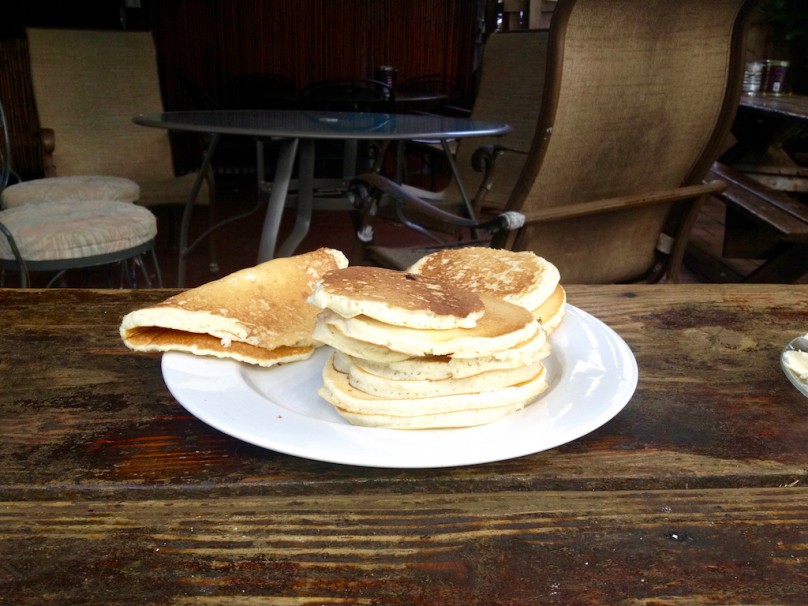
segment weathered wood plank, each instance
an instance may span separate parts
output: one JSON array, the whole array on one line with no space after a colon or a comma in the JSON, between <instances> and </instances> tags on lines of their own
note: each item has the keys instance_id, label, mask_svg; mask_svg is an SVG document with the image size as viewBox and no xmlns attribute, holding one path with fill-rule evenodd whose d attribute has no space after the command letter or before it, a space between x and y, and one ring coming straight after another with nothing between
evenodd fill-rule
<instances>
[{"instance_id":1,"label":"weathered wood plank","mask_svg":"<svg viewBox=\"0 0 808 606\"><path fill-rule=\"evenodd\" d=\"M407 494L321 496L284 498L265 496L180 499L175 501L55 501L0 504L0 583L16 604L69 603L226 603L439 605L500 604L803 604L808 593L808 490L786 487L751 490L580 492L511 492L496 494L415 495Z\"/></svg>"}]
</instances>

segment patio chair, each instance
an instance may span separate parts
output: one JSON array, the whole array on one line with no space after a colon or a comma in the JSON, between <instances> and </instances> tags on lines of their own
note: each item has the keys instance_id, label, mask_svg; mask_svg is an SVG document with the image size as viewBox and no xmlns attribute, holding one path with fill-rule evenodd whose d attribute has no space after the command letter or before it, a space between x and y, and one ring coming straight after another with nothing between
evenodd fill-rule
<instances>
[{"instance_id":1,"label":"patio chair","mask_svg":"<svg viewBox=\"0 0 808 606\"><path fill-rule=\"evenodd\" d=\"M469 117L478 120L508 123L512 129L506 138L497 137L479 138L458 141L449 152L456 167L459 179L468 193L476 217L483 207L503 208L522 168L534 135L543 85L548 33L544 30L492 34L484 49L478 92ZM442 189L435 191L401 183L404 194L425 200L440 210L459 215L465 212L465 205L457 181L452 180ZM353 257L357 262L367 255L370 261L386 266L406 267L422 254L416 249L365 247L361 238ZM457 226L424 215L411 205L407 217L429 238L438 243L457 238ZM438 142L420 141L408 148L407 157L396 159L401 175L406 179L406 171L402 166L412 154L441 154ZM397 218L396 210L383 203L380 208L374 207L372 213L366 212L358 230L367 229L378 217ZM431 166L442 159L428 161Z\"/></svg>"},{"instance_id":2,"label":"patio chair","mask_svg":"<svg viewBox=\"0 0 808 606\"><path fill-rule=\"evenodd\" d=\"M215 199L212 171L207 173L196 200L190 197L197 174L191 173L179 176L175 174L169 134L161 129L146 128L133 124L132 119L138 113L163 111L155 46L150 32L54 29L27 29L33 90L42 133L46 177L78 175L112 175L129 179L140 187L140 196L136 204L151 208L166 205L186 207L207 206L209 225L214 225ZM214 239L208 238L210 271L218 271Z\"/></svg>"},{"instance_id":3,"label":"patio chair","mask_svg":"<svg viewBox=\"0 0 808 606\"><path fill-rule=\"evenodd\" d=\"M556 264L565 283L609 283L663 279L677 281L689 233L703 199L724 186L721 182L701 183L721 150L738 104L743 68L743 40L754 0L612 0L559 0L550 28L546 64L531 65L545 74L543 92L532 110L539 115L529 153L503 209L523 213L526 222L523 228L497 233L489 242L490 246L533 251ZM364 204L370 210L382 191L393 192L395 185L375 174L359 182L372 193ZM367 251L370 259L382 263L395 262L394 253L370 247ZM403 208L421 208L427 203L412 195ZM418 250L406 262L430 251Z\"/></svg>"},{"instance_id":4,"label":"patio chair","mask_svg":"<svg viewBox=\"0 0 808 606\"><path fill-rule=\"evenodd\" d=\"M137 198L137 184L122 178L111 180L96 176L43 179L8 185L13 171L11 167L11 149L4 109L0 102L0 198L6 199L5 194L24 190L25 196L8 196L12 199L27 198L25 203L0 210L0 285L5 285L5 272L10 271L18 273L21 287L31 286L30 272L50 272L54 274L46 285L55 285L68 270L105 266L118 266L121 272L117 285L134 286L138 284L135 267L142 268L144 284L151 287L152 283L143 261L143 255L150 254L155 270L157 286L163 286L154 246L157 230L156 219L150 211L129 201L120 201L103 196L132 190ZM106 286L114 285L108 271ZM53 197L54 192L62 194L61 198Z\"/></svg>"}]
</instances>

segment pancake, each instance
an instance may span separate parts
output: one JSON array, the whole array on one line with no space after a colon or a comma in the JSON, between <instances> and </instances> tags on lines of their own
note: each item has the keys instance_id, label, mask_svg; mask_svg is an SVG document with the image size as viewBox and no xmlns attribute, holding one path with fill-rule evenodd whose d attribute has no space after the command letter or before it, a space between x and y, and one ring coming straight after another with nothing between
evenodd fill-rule
<instances>
[{"instance_id":1,"label":"pancake","mask_svg":"<svg viewBox=\"0 0 808 606\"><path fill-rule=\"evenodd\" d=\"M540 324L530 312L521 307L493 297L481 296L484 305L485 313L473 328L457 328L438 330L419 329L387 324L366 316L346 318L330 310L322 311L317 321L333 326L343 334L356 340L370 343L414 357L447 355L459 358L473 358L492 355L514 347L526 341L541 330Z\"/></svg>"},{"instance_id":2,"label":"pancake","mask_svg":"<svg viewBox=\"0 0 808 606\"><path fill-rule=\"evenodd\" d=\"M338 353L334 359L334 369L348 375L350 385L366 394L381 397L403 399L418 399L449 395L472 394L501 389L528 381L537 375L542 369L541 363L510 368L485 371L462 377L450 377L442 379L391 379L371 373L354 363L350 357Z\"/></svg>"},{"instance_id":3,"label":"pancake","mask_svg":"<svg viewBox=\"0 0 808 606\"><path fill-rule=\"evenodd\" d=\"M314 305L324 309L329 309L345 318L351 318L362 315L390 325L433 330L473 327L485 312L483 304L475 294L441 281L397 271L372 267L354 266L326 275L316 286L309 300Z\"/></svg>"},{"instance_id":4,"label":"pancake","mask_svg":"<svg viewBox=\"0 0 808 606\"><path fill-rule=\"evenodd\" d=\"M208 334L194 333L158 327L154 327L130 338L131 348L140 351L181 351L198 355L229 359L265 367L307 359L312 355L315 346L281 346L271 349L238 341L230 341L229 346L224 346L221 339ZM148 341L143 337L147 331Z\"/></svg>"},{"instance_id":5,"label":"pancake","mask_svg":"<svg viewBox=\"0 0 808 606\"><path fill-rule=\"evenodd\" d=\"M332 347L349 355L383 364L411 359L409 355L394 351L381 346L351 338L346 335L336 326L327 324L323 321L325 314L320 314L316 322L312 337L318 342Z\"/></svg>"},{"instance_id":6,"label":"pancake","mask_svg":"<svg viewBox=\"0 0 808 606\"><path fill-rule=\"evenodd\" d=\"M411 273L444 281L466 290L480 294L498 297L531 310L535 309L551 296L560 281L559 271L553 264L529 251L520 252L484 247L463 247L438 251L420 259L407 270Z\"/></svg>"},{"instance_id":7,"label":"pancake","mask_svg":"<svg viewBox=\"0 0 808 606\"><path fill-rule=\"evenodd\" d=\"M316 251L291 257L274 259L178 294L158 304L130 312L121 320L120 331L123 342L133 350L147 352L181 351L224 358L265 366L309 358L317 344L311 336L319 309L306 302L317 281L327 273L347 266L348 261L340 251L323 248Z\"/></svg>"},{"instance_id":8,"label":"pancake","mask_svg":"<svg viewBox=\"0 0 808 606\"><path fill-rule=\"evenodd\" d=\"M540 322L543 328L547 334L552 333L561 323L565 315L566 309L566 293L563 287L559 284L549 298L543 302L540 306L531 312Z\"/></svg>"},{"instance_id":9,"label":"pancake","mask_svg":"<svg viewBox=\"0 0 808 606\"><path fill-rule=\"evenodd\" d=\"M550 353L550 345L543 331L538 331L531 339L517 346L489 356L474 358L455 358L448 356L409 357L398 360L380 361L372 360L365 356L360 357L350 354L353 364L372 374L394 380L441 380L451 378L462 378L493 370L511 369L526 365L537 364L546 358Z\"/></svg>"},{"instance_id":10,"label":"pancake","mask_svg":"<svg viewBox=\"0 0 808 606\"><path fill-rule=\"evenodd\" d=\"M347 374L339 372L330 360L323 370L323 385L318 391L319 395L334 406L340 415L353 424L398 429L416 429L460 427L492 422L523 407L532 401L547 388L545 368L541 367L538 373L529 380L513 386L479 393L451 395L413 399L404 399L369 395L351 386Z\"/></svg>"}]
</instances>

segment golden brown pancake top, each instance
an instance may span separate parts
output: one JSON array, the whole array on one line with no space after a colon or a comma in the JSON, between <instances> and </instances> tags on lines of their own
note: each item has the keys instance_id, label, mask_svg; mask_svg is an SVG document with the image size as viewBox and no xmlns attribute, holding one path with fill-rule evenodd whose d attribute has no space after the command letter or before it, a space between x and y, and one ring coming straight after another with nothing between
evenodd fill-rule
<instances>
[{"instance_id":1,"label":"golden brown pancake top","mask_svg":"<svg viewBox=\"0 0 808 606\"><path fill-rule=\"evenodd\" d=\"M322 291L328 295L344 297L360 303L384 304L393 314L395 309L423 312L431 315L463 318L484 313L485 309L483 303L476 294L435 279L387 269L362 266L354 266L331 272L322 278Z\"/></svg>"},{"instance_id":2,"label":"golden brown pancake top","mask_svg":"<svg viewBox=\"0 0 808 606\"><path fill-rule=\"evenodd\" d=\"M444 250L431 254L416 265L418 274L447 281L459 287L479 293L490 294L504 299L509 295L517 295L534 290L541 279L541 267L536 256L528 252L519 252L481 247L465 247Z\"/></svg>"}]
</instances>

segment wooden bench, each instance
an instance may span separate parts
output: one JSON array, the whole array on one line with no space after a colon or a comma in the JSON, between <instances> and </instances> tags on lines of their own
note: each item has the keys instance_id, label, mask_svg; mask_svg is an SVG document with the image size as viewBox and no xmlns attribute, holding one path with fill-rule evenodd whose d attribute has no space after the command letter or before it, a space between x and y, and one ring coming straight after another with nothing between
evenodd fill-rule
<instances>
[{"instance_id":1,"label":"wooden bench","mask_svg":"<svg viewBox=\"0 0 808 606\"><path fill-rule=\"evenodd\" d=\"M766 259L758 269L743 277L744 282L777 283L793 283L808 272L808 205L788 194L774 190L723 164L715 163L705 180L721 179L729 185L718 197L727 207L723 255L730 258Z\"/></svg>"}]
</instances>

